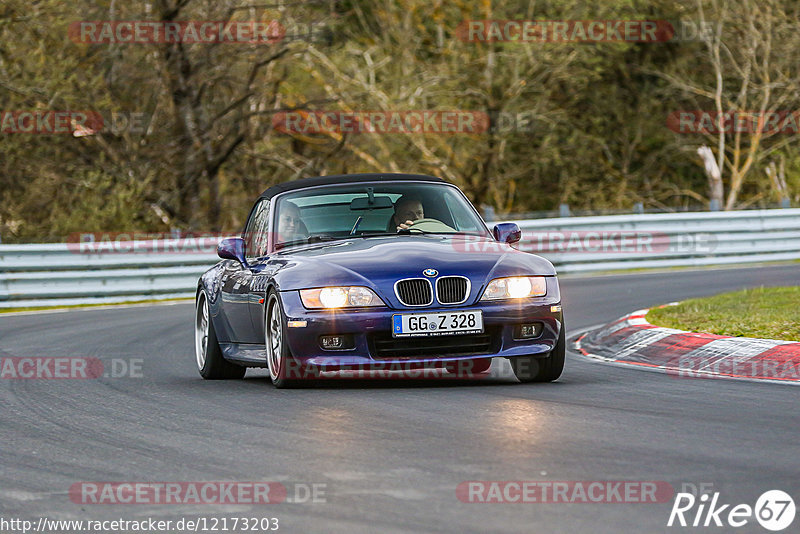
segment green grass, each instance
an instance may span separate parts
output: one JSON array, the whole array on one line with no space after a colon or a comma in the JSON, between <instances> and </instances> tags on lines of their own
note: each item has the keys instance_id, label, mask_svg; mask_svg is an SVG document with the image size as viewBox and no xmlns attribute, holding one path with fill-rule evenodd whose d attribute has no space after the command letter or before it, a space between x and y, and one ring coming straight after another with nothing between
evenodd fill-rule
<instances>
[{"instance_id":1,"label":"green grass","mask_svg":"<svg viewBox=\"0 0 800 534\"><path fill-rule=\"evenodd\" d=\"M194 299L190 297L188 298L135 300L116 303L79 304L73 305L47 306L12 308L0 308L0 314L7 313L50 310L52 311L64 309L89 308L100 307L108 307L138 304L163 303L182 301L191 301Z\"/></svg>"},{"instance_id":2,"label":"green grass","mask_svg":"<svg viewBox=\"0 0 800 534\"><path fill-rule=\"evenodd\" d=\"M559 274L559 278L583 277L609 275L632 274L642 274L666 272L694 271L705 270L736 269L758 268L764 266L777 266L795 264L800 263L800 259L796 260L788 260L732 264L716 264L697 266L690 265L682 266L658 267L618 269Z\"/></svg>"},{"instance_id":3,"label":"green grass","mask_svg":"<svg viewBox=\"0 0 800 534\"><path fill-rule=\"evenodd\" d=\"M707 298L690 299L677 305L653 309L648 312L646 319L655 325L689 331L732 336L763 338L792 341L800 341L800 286L793 287L759 288L723 294Z\"/></svg>"}]
</instances>

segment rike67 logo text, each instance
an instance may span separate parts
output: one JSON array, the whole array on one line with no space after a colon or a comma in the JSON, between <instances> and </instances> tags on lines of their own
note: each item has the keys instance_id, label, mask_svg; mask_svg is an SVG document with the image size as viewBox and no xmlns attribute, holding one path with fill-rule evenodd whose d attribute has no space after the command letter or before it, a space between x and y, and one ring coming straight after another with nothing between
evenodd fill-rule
<instances>
[{"instance_id":1,"label":"rike67 logo text","mask_svg":"<svg viewBox=\"0 0 800 534\"><path fill-rule=\"evenodd\" d=\"M704 494L697 497L690 493L677 493L669 518L667 526L719 527L726 526L737 528L746 525L754 519L764 528L771 531L782 531L791 525L796 514L795 504L791 496L780 490L771 490L762 494L757 500L754 507L747 504L741 504L733 505L720 503L720 493L715 491L712 495Z\"/></svg>"}]
</instances>

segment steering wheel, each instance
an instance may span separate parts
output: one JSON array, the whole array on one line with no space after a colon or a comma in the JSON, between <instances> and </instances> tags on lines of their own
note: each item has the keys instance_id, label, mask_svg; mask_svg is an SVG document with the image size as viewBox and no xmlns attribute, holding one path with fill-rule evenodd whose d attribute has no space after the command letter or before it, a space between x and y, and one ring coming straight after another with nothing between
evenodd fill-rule
<instances>
[{"instance_id":1,"label":"steering wheel","mask_svg":"<svg viewBox=\"0 0 800 534\"><path fill-rule=\"evenodd\" d=\"M435 218L423 218L415 221L413 225L409 227L408 231L419 230L422 232L454 232L456 230Z\"/></svg>"}]
</instances>

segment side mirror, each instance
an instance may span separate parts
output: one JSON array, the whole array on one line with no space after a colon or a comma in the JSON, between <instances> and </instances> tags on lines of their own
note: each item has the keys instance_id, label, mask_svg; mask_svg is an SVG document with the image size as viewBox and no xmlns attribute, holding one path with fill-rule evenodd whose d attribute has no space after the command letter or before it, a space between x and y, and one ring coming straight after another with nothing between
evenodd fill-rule
<instances>
[{"instance_id":1,"label":"side mirror","mask_svg":"<svg viewBox=\"0 0 800 534\"><path fill-rule=\"evenodd\" d=\"M511 244L519 242L521 238L521 231L519 227L516 223L499 223L493 227L493 235L497 241Z\"/></svg>"},{"instance_id":2,"label":"side mirror","mask_svg":"<svg viewBox=\"0 0 800 534\"><path fill-rule=\"evenodd\" d=\"M243 239L239 237L230 237L224 239L218 244L217 251L218 256L223 259L238 260L244 267L248 266L245 257L245 243Z\"/></svg>"}]
</instances>

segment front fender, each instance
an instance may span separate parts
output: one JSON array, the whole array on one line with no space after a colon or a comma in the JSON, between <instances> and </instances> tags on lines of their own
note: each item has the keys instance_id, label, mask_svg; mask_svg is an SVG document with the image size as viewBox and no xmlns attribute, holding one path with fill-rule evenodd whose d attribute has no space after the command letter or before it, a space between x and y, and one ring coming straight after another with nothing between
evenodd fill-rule
<instances>
[{"instance_id":1,"label":"front fender","mask_svg":"<svg viewBox=\"0 0 800 534\"><path fill-rule=\"evenodd\" d=\"M204 289L207 296L209 307L209 319L215 331L218 340L223 342L231 340L233 330L228 320L222 310L223 301L221 297L222 277L224 270L225 262L221 261L205 272L200 278L198 282L197 294Z\"/></svg>"}]
</instances>

